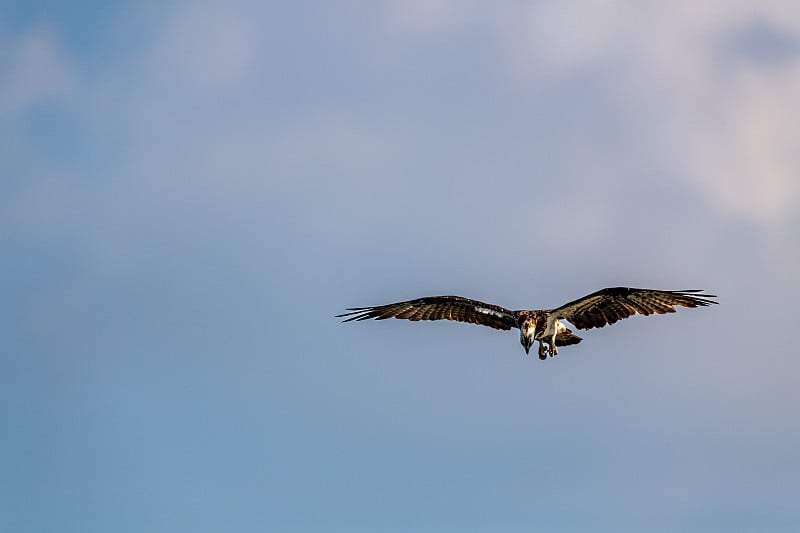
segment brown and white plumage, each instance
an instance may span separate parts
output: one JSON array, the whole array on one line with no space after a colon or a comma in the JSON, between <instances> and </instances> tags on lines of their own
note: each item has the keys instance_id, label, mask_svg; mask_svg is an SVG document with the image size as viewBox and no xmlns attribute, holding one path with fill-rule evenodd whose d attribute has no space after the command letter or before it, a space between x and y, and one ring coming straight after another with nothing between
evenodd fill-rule
<instances>
[{"instance_id":1,"label":"brown and white plumage","mask_svg":"<svg viewBox=\"0 0 800 533\"><path fill-rule=\"evenodd\" d=\"M374 319L400 318L414 321L425 320L451 320L488 326L500 330L520 329L520 341L527 353L534 341L539 341L539 355L541 359L557 354L557 347L580 343L581 339L562 324L559 320L566 320L577 328L586 330L605 326L638 313L643 315L673 313L676 307L700 307L718 303L709 299L717 296L705 294L698 290L667 291L621 287L603 289L553 309L512 311L499 306L458 296L436 296L377 306L348 309L346 313L336 316L345 318L344 322Z\"/></svg>"},{"instance_id":2,"label":"brown and white plumage","mask_svg":"<svg viewBox=\"0 0 800 533\"><path fill-rule=\"evenodd\" d=\"M372 319L400 318L414 321L425 320L451 320L483 325L502 330L509 330L517 325L516 317L513 311L494 305L458 296L434 296L379 306L356 308L350 308L347 312L336 317L347 317L344 322Z\"/></svg>"}]
</instances>

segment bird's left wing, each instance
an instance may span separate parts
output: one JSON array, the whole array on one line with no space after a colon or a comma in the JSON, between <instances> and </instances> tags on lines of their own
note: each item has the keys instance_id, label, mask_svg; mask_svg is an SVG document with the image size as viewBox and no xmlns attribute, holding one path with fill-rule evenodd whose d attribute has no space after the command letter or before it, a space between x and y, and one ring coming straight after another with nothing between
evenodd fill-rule
<instances>
[{"instance_id":1,"label":"bird's left wing","mask_svg":"<svg viewBox=\"0 0 800 533\"><path fill-rule=\"evenodd\" d=\"M552 315L559 319L565 319L580 329L589 329L602 327L638 313L644 315L674 313L676 306L693 308L719 303L709 299L717 296L705 294L698 290L667 291L621 287L603 289L566 304L552 311Z\"/></svg>"},{"instance_id":2,"label":"bird's left wing","mask_svg":"<svg viewBox=\"0 0 800 533\"><path fill-rule=\"evenodd\" d=\"M514 312L502 307L458 296L433 296L407 301L372 307L351 308L336 317L347 317L343 322L373 319L380 320L390 318L408 319L413 321L426 320L450 320L483 325L502 330L508 330L517 326Z\"/></svg>"}]
</instances>

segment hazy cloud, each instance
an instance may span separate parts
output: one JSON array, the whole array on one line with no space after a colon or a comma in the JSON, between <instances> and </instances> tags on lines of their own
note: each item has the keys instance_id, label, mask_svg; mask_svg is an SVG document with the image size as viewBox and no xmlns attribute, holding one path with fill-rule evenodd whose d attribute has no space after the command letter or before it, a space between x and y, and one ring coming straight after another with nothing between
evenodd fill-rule
<instances>
[{"instance_id":1,"label":"hazy cloud","mask_svg":"<svg viewBox=\"0 0 800 533\"><path fill-rule=\"evenodd\" d=\"M259 17L249 17L244 13L224 4L203 2L198 4L178 4L168 16L167 21L160 29L159 36L152 45L148 62L155 80L175 86L176 90L187 93L229 89L248 81L258 74L263 42Z\"/></svg>"},{"instance_id":2,"label":"hazy cloud","mask_svg":"<svg viewBox=\"0 0 800 533\"><path fill-rule=\"evenodd\" d=\"M6 51L0 55L0 69L6 73L0 80L0 114L4 114L20 112L40 102L63 100L74 90L77 79L75 72L66 55L60 47L56 37L51 30L42 27L38 27L27 31L5 43Z\"/></svg>"},{"instance_id":3,"label":"hazy cloud","mask_svg":"<svg viewBox=\"0 0 800 533\"><path fill-rule=\"evenodd\" d=\"M457 29L467 22L474 21L477 5L472 1L442 0L403 0L386 3L388 7L385 14L389 28L395 31L414 34L430 35L448 33Z\"/></svg>"},{"instance_id":4,"label":"hazy cloud","mask_svg":"<svg viewBox=\"0 0 800 533\"><path fill-rule=\"evenodd\" d=\"M642 146L662 153L673 174L705 197L708 204L732 216L750 218L768 224L783 221L797 201L800 165L791 140L800 137L800 106L788 95L800 91L800 63L790 60L796 55L797 41L788 36L800 30L800 17L785 18L795 11L791 2L770 2L755 9L748 3L673 3L660 5L635 2L590 2L581 4L546 2L528 8L511 27L515 28L508 41L512 67L532 83L544 76L573 76L602 67L616 72L617 80L598 91L611 90L619 95L619 112L632 112L639 124ZM741 56L751 59L747 63L720 61L720 47L731 48L731 42ZM765 71L756 65L764 60L781 67Z\"/></svg>"}]
</instances>

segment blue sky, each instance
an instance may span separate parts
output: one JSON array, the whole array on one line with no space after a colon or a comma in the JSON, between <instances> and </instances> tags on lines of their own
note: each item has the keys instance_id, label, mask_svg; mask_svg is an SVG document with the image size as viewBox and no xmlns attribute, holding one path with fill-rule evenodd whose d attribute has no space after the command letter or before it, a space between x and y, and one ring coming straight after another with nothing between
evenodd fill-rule
<instances>
[{"instance_id":1,"label":"blue sky","mask_svg":"<svg viewBox=\"0 0 800 533\"><path fill-rule=\"evenodd\" d=\"M792 531L800 528L800 427L794 303L800 295L800 157L800 11L792 1L670 2L457 2L449 0L321 3L233 2L105 3L4 2L0 9L0 288L6 305L0 307L0 453L0 529L11 531ZM393 321L341 325L333 316L347 307L379 304L431 294L459 294L516 309L555 306L602 287L703 288L720 296L721 306L654 318L638 318L584 335L584 342L545 362L525 356L515 334L460 324Z\"/></svg>"}]
</instances>

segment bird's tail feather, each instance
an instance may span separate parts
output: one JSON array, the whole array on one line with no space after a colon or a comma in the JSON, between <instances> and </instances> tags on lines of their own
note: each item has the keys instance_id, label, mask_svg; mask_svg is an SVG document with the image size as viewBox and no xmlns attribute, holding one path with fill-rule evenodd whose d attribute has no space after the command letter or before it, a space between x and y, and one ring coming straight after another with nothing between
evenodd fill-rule
<instances>
[{"instance_id":1,"label":"bird's tail feather","mask_svg":"<svg viewBox=\"0 0 800 533\"><path fill-rule=\"evenodd\" d=\"M575 335L571 330L567 329L559 333L556 337L556 346L566 346L576 344L581 342L582 338L576 335Z\"/></svg>"}]
</instances>

